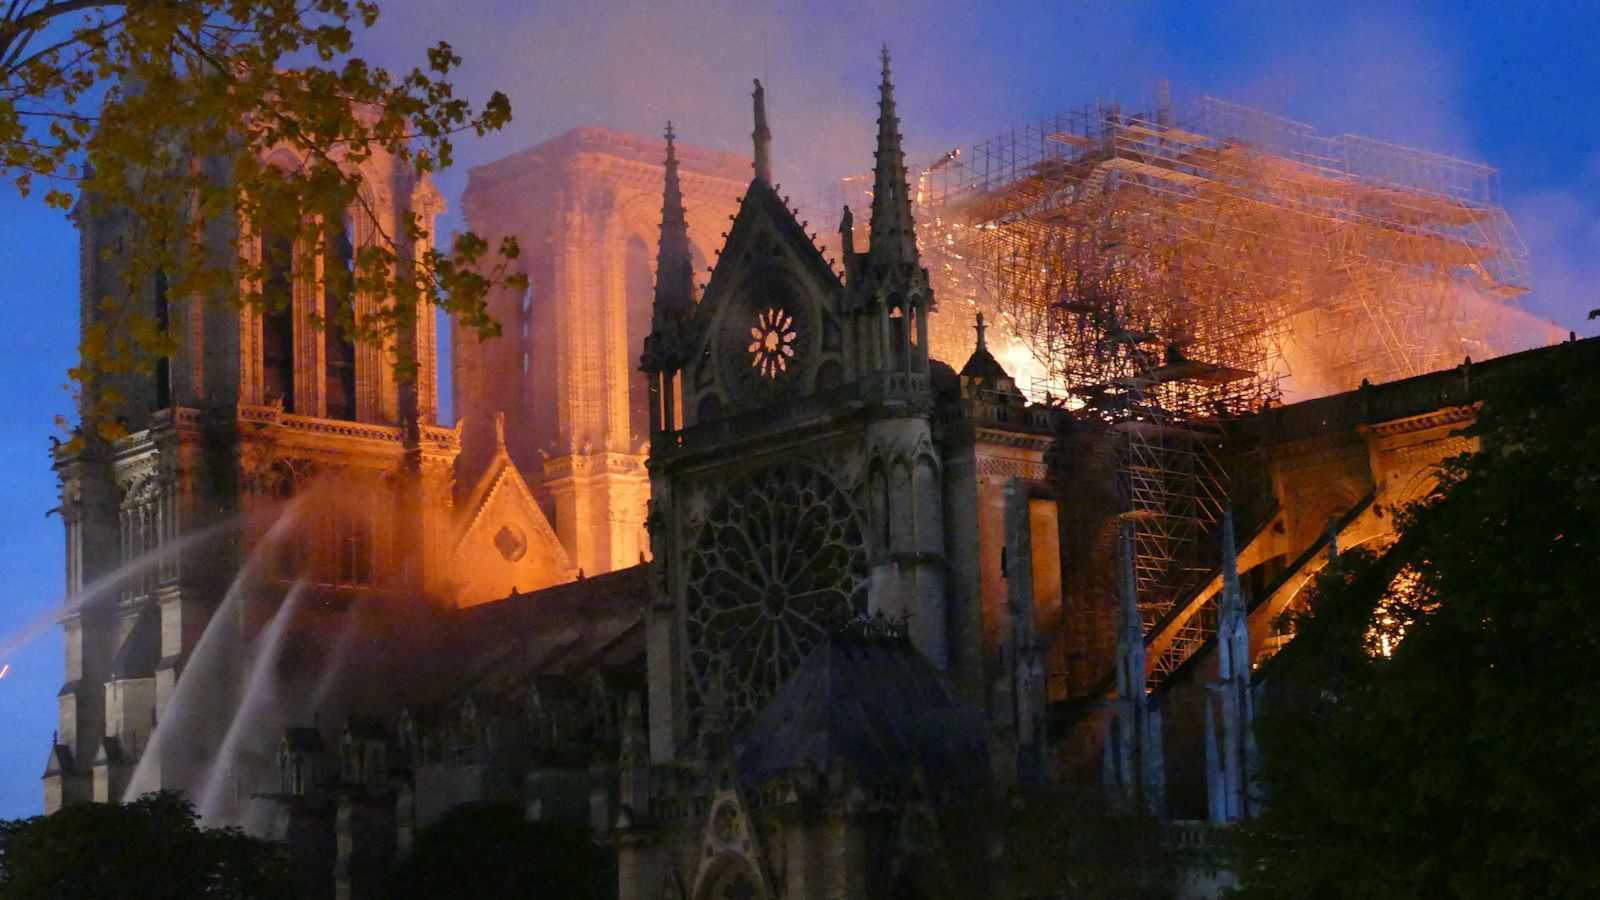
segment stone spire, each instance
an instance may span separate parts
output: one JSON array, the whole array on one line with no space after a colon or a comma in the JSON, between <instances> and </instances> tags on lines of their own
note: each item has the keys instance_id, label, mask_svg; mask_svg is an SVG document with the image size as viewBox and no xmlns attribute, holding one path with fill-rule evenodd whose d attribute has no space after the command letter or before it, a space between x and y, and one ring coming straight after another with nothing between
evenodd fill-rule
<instances>
[{"instance_id":1,"label":"stone spire","mask_svg":"<svg viewBox=\"0 0 1600 900\"><path fill-rule=\"evenodd\" d=\"M665 133L666 151L664 163L664 191L654 299L654 312L658 320L665 315L678 316L686 314L693 309L693 266L675 148L675 134L669 120Z\"/></svg>"},{"instance_id":2,"label":"stone spire","mask_svg":"<svg viewBox=\"0 0 1600 900\"><path fill-rule=\"evenodd\" d=\"M1119 528L1118 559L1119 639L1118 644L1119 666L1117 684L1119 694L1126 698L1144 698L1146 682L1146 663L1142 617L1137 604L1137 595L1133 525L1124 521Z\"/></svg>"},{"instance_id":3,"label":"stone spire","mask_svg":"<svg viewBox=\"0 0 1600 900\"><path fill-rule=\"evenodd\" d=\"M754 146L754 177L770 186L772 182L770 162L770 154L771 132L768 126L765 104L765 91L759 79L755 79L753 97L755 126L752 135Z\"/></svg>"},{"instance_id":4,"label":"stone spire","mask_svg":"<svg viewBox=\"0 0 1600 900\"><path fill-rule=\"evenodd\" d=\"M1129 810L1141 810L1150 816L1164 815L1165 778L1159 707L1151 703L1147 695L1142 619L1137 604L1134 527L1130 521L1120 524L1118 550L1120 618L1117 651L1117 696L1112 705L1111 732L1104 748L1105 788Z\"/></svg>"},{"instance_id":5,"label":"stone spire","mask_svg":"<svg viewBox=\"0 0 1600 900\"><path fill-rule=\"evenodd\" d=\"M1223 583L1223 591L1219 608L1219 617L1225 621L1230 615L1242 616L1245 611L1238 569L1235 533L1232 509L1231 504L1225 508L1221 523L1220 548Z\"/></svg>"},{"instance_id":6,"label":"stone spire","mask_svg":"<svg viewBox=\"0 0 1600 900\"><path fill-rule=\"evenodd\" d=\"M987 352L986 339L986 326L984 316L981 310L976 313L975 332L976 330L976 343L975 352Z\"/></svg>"},{"instance_id":7,"label":"stone spire","mask_svg":"<svg viewBox=\"0 0 1600 900\"><path fill-rule=\"evenodd\" d=\"M916 263L918 259L912 219L908 183L890 72L890 57L886 44L882 51L882 78L881 82L873 202L870 225L871 236L870 257L873 262L883 264Z\"/></svg>"},{"instance_id":8,"label":"stone spire","mask_svg":"<svg viewBox=\"0 0 1600 900\"><path fill-rule=\"evenodd\" d=\"M1239 579L1232 506L1225 508L1221 526L1221 571L1223 583L1217 634L1217 681L1210 685L1206 703L1205 738L1208 814L1212 822L1234 822L1251 815L1252 800L1250 788L1254 770L1253 701L1251 690L1251 661L1246 603Z\"/></svg>"}]
</instances>

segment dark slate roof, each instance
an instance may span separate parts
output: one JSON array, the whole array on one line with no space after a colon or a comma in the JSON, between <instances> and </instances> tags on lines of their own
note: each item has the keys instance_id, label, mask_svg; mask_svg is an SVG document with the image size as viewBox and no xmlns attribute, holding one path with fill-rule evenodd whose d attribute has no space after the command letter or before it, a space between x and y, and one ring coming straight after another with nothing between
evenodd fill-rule
<instances>
[{"instance_id":1,"label":"dark slate roof","mask_svg":"<svg viewBox=\"0 0 1600 900\"><path fill-rule=\"evenodd\" d=\"M129 761L119 738L114 736L109 736L102 740L99 756L96 761L96 765L104 764L115 765L124 764Z\"/></svg>"},{"instance_id":2,"label":"dark slate roof","mask_svg":"<svg viewBox=\"0 0 1600 900\"><path fill-rule=\"evenodd\" d=\"M989 774L986 725L983 714L956 698L942 675L903 638L839 635L821 643L735 741L741 777L755 786L792 767L808 763L825 772L837 758L847 762L861 782L869 785L904 784L919 767L931 787L964 787L982 784Z\"/></svg>"},{"instance_id":3,"label":"dark slate roof","mask_svg":"<svg viewBox=\"0 0 1600 900\"><path fill-rule=\"evenodd\" d=\"M115 680L152 677L160 659L160 628L159 607L153 599L145 604L132 628L113 657L109 678Z\"/></svg>"},{"instance_id":4,"label":"dark slate roof","mask_svg":"<svg viewBox=\"0 0 1600 900\"><path fill-rule=\"evenodd\" d=\"M76 767L73 753L70 747L59 743L54 743L48 757L44 777L75 772Z\"/></svg>"},{"instance_id":5,"label":"dark slate roof","mask_svg":"<svg viewBox=\"0 0 1600 900\"><path fill-rule=\"evenodd\" d=\"M1012 377L984 346L979 346L969 358L959 373L961 377L970 378L999 379Z\"/></svg>"},{"instance_id":6,"label":"dark slate roof","mask_svg":"<svg viewBox=\"0 0 1600 900\"><path fill-rule=\"evenodd\" d=\"M436 702L463 695L467 690L497 684L526 684L541 676L581 676L593 671L642 673L644 658L644 618L650 592L649 565L640 565L471 607L455 613L453 644L458 651L450 674L439 683L440 690L426 700Z\"/></svg>"}]
</instances>

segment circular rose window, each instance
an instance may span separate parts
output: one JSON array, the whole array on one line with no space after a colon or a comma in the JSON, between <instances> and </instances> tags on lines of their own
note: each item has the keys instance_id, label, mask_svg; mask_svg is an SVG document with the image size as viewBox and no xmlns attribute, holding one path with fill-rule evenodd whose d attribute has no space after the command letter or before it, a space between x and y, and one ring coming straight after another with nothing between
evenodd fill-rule
<instances>
[{"instance_id":1,"label":"circular rose window","mask_svg":"<svg viewBox=\"0 0 1600 900\"><path fill-rule=\"evenodd\" d=\"M781 308L770 307L758 313L755 326L750 329L751 341L747 348L751 358L751 366L764 377L774 380L787 371L795 355L795 343L798 336L794 326L794 317Z\"/></svg>"},{"instance_id":2,"label":"circular rose window","mask_svg":"<svg viewBox=\"0 0 1600 900\"><path fill-rule=\"evenodd\" d=\"M697 719L707 695L723 696L732 725L740 723L761 707L830 628L866 612L866 560L857 514L847 496L821 470L799 466L780 466L755 473L734 484L714 504L688 557L689 577L685 627L689 645L688 667L691 716Z\"/></svg>"}]
</instances>

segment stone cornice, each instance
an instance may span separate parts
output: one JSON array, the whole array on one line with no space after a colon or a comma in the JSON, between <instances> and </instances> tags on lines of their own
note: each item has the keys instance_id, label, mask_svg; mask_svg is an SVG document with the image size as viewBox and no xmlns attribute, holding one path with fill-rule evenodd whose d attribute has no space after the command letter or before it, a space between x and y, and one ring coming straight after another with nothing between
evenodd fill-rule
<instances>
[{"instance_id":1,"label":"stone cornice","mask_svg":"<svg viewBox=\"0 0 1600 900\"><path fill-rule=\"evenodd\" d=\"M1358 425L1356 431L1378 437L1387 437L1405 435L1438 428L1459 425L1471 422L1475 418L1480 404L1444 407L1427 413L1405 417L1369 425Z\"/></svg>"},{"instance_id":2,"label":"stone cornice","mask_svg":"<svg viewBox=\"0 0 1600 900\"><path fill-rule=\"evenodd\" d=\"M603 451L588 453L578 453L549 458L544 461L543 471L547 482L577 476L586 476L602 474L622 474L642 477L646 475L646 457L641 455Z\"/></svg>"},{"instance_id":3,"label":"stone cornice","mask_svg":"<svg viewBox=\"0 0 1600 900\"><path fill-rule=\"evenodd\" d=\"M1016 431L992 427L976 426L974 429L976 441L981 444L1024 448L1042 453L1047 450L1054 440L1052 435L1035 431Z\"/></svg>"},{"instance_id":4,"label":"stone cornice","mask_svg":"<svg viewBox=\"0 0 1600 900\"><path fill-rule=\"evenodd\" d=\"M585 126L576 128L548 141L469 171L468 196L479 192L492 193L495 189L532 174L542 174L551 167L580 154L609 157L619 162L633 162L652 167L656 173L656 182L659 187L660 163L664 156L664 143L661 139L596 127ZM683 175L737 183L741 190L751 177L750 160L738 154L722 152L680 143L676 147Z\"/></svg>"},{"instance_id":5,"label":"stone cornice","mask_svg":"<svg viewBox=\"0 0 1600 900\"><path fill-rule=\"evenodd\" d=\"M397 426L322 418L285 413L279 407L241 404L238 408L238 420L241 425L274 426L298 434L339 438L349 438L399 446L403 441L403 430ZM459 451L460 437L455 430L427 424L421 428L424 453L453 454Z\"/></svg>"}]
</instances>

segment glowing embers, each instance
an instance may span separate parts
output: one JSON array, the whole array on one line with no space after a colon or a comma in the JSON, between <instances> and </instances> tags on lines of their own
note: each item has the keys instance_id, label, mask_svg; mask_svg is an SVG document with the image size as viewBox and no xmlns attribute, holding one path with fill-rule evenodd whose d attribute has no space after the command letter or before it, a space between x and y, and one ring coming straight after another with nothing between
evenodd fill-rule
<instances>
[{"instance_id":1,"label":"glowing embers","mask_svg":"<svg viewBox=\"0 0 1600 900\"><path fill-rule=\"evenodd\" d=\"M1425 591L1420 576L1412 566L1406 565L1397 574L1377 604L1365 635L1365 648L1370 657L1391 657L1406 634L1407 626L1438 606Z\"/></svg>"},{"instance_id":2,"label":"glowing embers","mask_svg":"<svg viewBox=\"0 0 1600 900\"><path fill-rule=\"evenodd\" d=\"M795 345L798 335L794 327L794 316L780 308L770 307L757 315L757 324L750 329L751 341L747 349L751 356L751 366L764 377L774 380L787 371L791 361L795 356Z\"/></svg>"}]
</instances>

